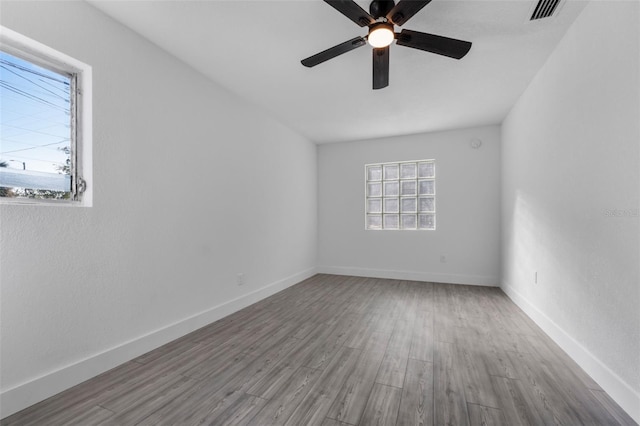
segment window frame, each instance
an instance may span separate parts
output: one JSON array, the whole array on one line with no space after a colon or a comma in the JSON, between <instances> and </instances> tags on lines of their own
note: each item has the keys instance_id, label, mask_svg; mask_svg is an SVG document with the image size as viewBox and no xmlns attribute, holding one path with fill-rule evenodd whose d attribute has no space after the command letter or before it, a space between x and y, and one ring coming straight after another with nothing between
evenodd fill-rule
<instances>
[{"instance_id":1,"label":"window frame","mask_svg":"<svg viewBox=\"0 0 640 426\"><path fill-rule=\"evenodd\" d=\"M418 160L397 161L380 163L371 163L363 165L365 174L364 185L365 194L364 201L364 226L366 231L436 231L436 159L422 159ZM408 215L415 215L415 227L403 227L403 204L403 200L415 200L415 211L404 211ZM402 167L406 164L415 164L415 177L402 178ZM431 163L433 168L432 177L420 176L420 163ZM397 227L385 228L385 214L397 215L398 221ZM423 180L433 182L432 194L420 194L420 184ZM433 228L420 227L420 214L432 216ZM433 202L433 209L428 211L420 209L420 198L431 198ZM403 183L415 182L414 194L402 194ZM369 226L369 219L370 215L379 216L381 221L379 228ZM380 195L370 196L370 183L380 183ZM370 212L369 205L371 200L380 200L380 212ZM369 168L380 168L380 179L369 179ZM390 212L385 209L386 203L397 199L397 211ZM397 177L386 178L386 169L390 168L397 166L398 173ZM386 183L392 184L397 182L397 193L387 196L387 188Z\"/></svg>"},{"instance_id":2,"label":"window frame","mask_svg":"<svg viewBox=\"0 0 640 426\"><path fill-rule=\"evenodd\" d=\"M70 78L70 113L71 119L70 136L71 198L66 200L46 199L35 199L23 197L0 197L0 204L21 204L90 207L93 203L92 136L92 70L91 66L19 33L0 25L0 50L6 53Z\"/></svg>"}]
</instances>

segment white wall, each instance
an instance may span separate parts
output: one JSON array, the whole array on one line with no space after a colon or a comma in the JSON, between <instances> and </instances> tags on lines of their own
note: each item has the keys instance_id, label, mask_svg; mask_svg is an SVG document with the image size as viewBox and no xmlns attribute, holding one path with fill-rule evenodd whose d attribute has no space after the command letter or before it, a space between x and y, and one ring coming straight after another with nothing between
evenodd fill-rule
<instances>
[{"instance_id":1,"label":"white wall","mask_svg":"<svg viewBox=\"0 0 640 426\"><path fill-rule=\"evenodd\" d=\"M505 120L502 133L503 197L503 245L502 288L534 319L611 395L640 422L640 230L638 212L640 205L639 9L638 2L605 2L593 1L581 14ZM534 283L535 270L539 281Z\"/></svg>"},{"instance_id":2,"label":"white wall","mask_svg":"<svg viewBox=\"0 0 640 426\"><path fill-rule=\"evenodd\" d=\"M93 208L81 208L4 205L0 206L1 353L2 417L94 375L313 274L316 262L317 208L316 146L83 2L2 2L1 24L93 66L94 181ZM247 274L244 287L235 285L238 271Z\"/></svg>"},{"instance_id":3,"label":"white wall","mask_svg":"<svg viewBox=\"0 0 640 426\"><path fill-rule=\"evenodd\" d=\"M318 146L319 209L318 218L319 231L318 259L319 271L367 276L486 285L499 285L500 133L498 126L491 126L444 132L404 136ZM364 164L419 159L436 159L436 215L437 229L433 231L368 231L364 229ZM471 149L470 140L478 137L483 143L480 149ZM440 262L441 254L446 256L447 263Z\"/></svg>"}]
</instances>

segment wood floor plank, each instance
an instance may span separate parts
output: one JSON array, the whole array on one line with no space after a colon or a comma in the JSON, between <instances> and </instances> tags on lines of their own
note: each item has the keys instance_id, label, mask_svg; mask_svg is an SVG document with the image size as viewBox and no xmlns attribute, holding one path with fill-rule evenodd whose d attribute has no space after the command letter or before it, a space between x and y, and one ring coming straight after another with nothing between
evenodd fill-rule
<instances>
[{"instance_id":1,"label":"wood floor plank","mask_svg":"<svg viewBox=\"0 0 640 426\"><path fill-rule=\"evenodd\" d=\"M468 318L465 327L453 327L455 344L462 347L466 346L477 350L478 356L482 358L489 375L494 375L511 378L515 378L515 372L506 355L506 350L513 350L519 352L531 352L528 350L522 350L522 344L519 345L515 344L511 345L502 343L508 341L514 342L519 341L524 341L517 335L513 335L500 328L499 324L486 319L474 319Z\"/></svg>"},{"instance_id":2,"label":"wood floor plank","mask_svg":"<svg viewBox=\"0 0 640 426\"><path fill-rule=\"evenodd\" d=\"M131 378L141 367L141 363L127 362L92 379L51 397L30 408L17 413L0 421L3 426L38 424L42 424L45 420L54 418L62 413L67 413L71 411L86 411L99 404L97 399L108 389Z\"/></svg>"},{"instance_id":3,"label":"wood floor plank","mask_svg":"<svg viewBox=\"0 0 640 426\"><path fill-rule=\"evenodd\" d=\"M377 332L376 327L376 323L377 321L375 315L371 314L362 314L360 319L354 327L353 333L349 337L344 343L345 346L355 349L361 349L371 336L372 333Z\"/></svg>"},{"instance_id":4,"label":"wood floor plank","mask_svg":"<svg viewBox=\"0 0 640 426\"><path fill-rule=\"evenodd\" d=\"M241 374L221 386L216 382L215 378L211 377L201 380L201 385L197 388L197 392L190 397L184 405L173 411L169 412L165 410L166 404L162 409L155 412L150 416L146 418L139 424L149 425L158 423L165 424L215 424L222 415L241 398L246 394L239 389L242 385L237 382L244 382L245 376ZM157 417L158 421L153 422L150 420ZM161 410L163 414L159 416ZM210 389L206 387L210 385Z\"/></svg>"},{"instance_id":5,"label":"wood floor plank","mask_svg":"<svg viewBox=\"0 0 640 426\"><path fill-rule=\"evenodd\" d=\"M242 369L254 358L244 353L235 354L233 351L225 354L218 354L218 356L209 358L199 363L195 366L181 373L184 376L198 380L205 379L209 377L215 377L219 380L223 377L231 377Z\"/></svg>"},{"instance_id":6,"label":"wood floor plank","mask_svg":"<svg viewBox=\"0 0 640 426\"><path fill-rule=\"evenodd\" d=\"M50 413L33 424L39 424L43 422L49 424L62 424L71 421L76 417L85 413L88 408L94 405L98 405L108 409L105 403L110 406L120 404L118 408L123 410L127 407L136 404L139 398L146 398L146 390L164 388L182 380L182 376L172 371L170 367L164 364L158 365L145 364L136 369L137 374L123 376L121 380L117 381L97 394L91 394L79 403L66 408L55 413ZM192 348L190 345L186 352L190 352Z\"/></svg>"},{"instance_id":7,"label":"wood floor plank","mask_svg":"<svg viewBox=\"0 0 640 426\"><path fill-rule=\"evenodd\" d=\"M483 361L488 374L491 376L498 376L508 378L516 378L516 374L514 366L510 362L505 350L500 349L493 345L491 340L486 340L478 344L479 350L480 348L479 355Z\"/></svg>"},{"instance_id":8,"label":"wood floor plank","mask_svg":"<svg viewBox=\"0 0 640 426\"><path fill-rule=\"evenodd\" d=\"M99 425L104 424L104 422L113 417L114 413L111 411L99 406L95 406L80 414L76 415L72 419L65 423L61 423L62 425L67 426L74 426L79 425L88 426Z\"/></svg>"},{"instance_id":9,"label":"wood floor plank","mask_svg":"<svg viewBox=\"0 0 640 426\"><path fill-rule=\"evenodd\" d=\"M502 426L507 424L501 410L499 409L468 403L468 409L471 426Z\"/></svg>"},{"instance_id":10,"label":"wood floor plank","mask_svg":"<svg viewBox=\"0 0 640 426\"><path fill-rule=\"evenodd\" d=\"M434 341L454 343L455 331L454 327L458 325L453 309L453 305L446 286L438 285L434 287L433 293L434 303Z\"/></svg>"},{"instance_id":11,"label":"wood floor plank","mask_svg":"<svg viewBox=\"0 0 640 426\"><path fill-rule=\"evenodd\" d=\"M239 392L230 392L228 396L225 388L221 385L213 380L207 379L199 382L198 385L190 388L179 397L166 403L163 407L157 410L139 422L137 425L144 426L188 424L195 424L209 416L215 417L219 415L223 412L239 398L243 395Z\"/></svg>"},{"instance_id":12,"label":"wood floor plank","mask_svg":"<svg viewBox=\"0 0 640 426\"><path fill-rule=\"evenodd\" d=\"M465 426L469 424L469 419L467 405L464 395L464 388L454 363L455 351L454 344L443 342L436 342L434 346L434 423L437 425Z\"/></svg>"},{"instance_id":13,"label":"wood floor plank","mask_svg":"<svg viewBox=\"0 0 640 426\"><path fill-rule=\"evenodd\" d=\"M293 334L295 323L285 323L287 324L280 325L273 331L268 332L261 336L256 338L241 351L244 353L253 356L258 356L273 346L274 342L278 342L289 337Z\"/></svg>"},{"instance_id":14,"label":"wood floor plank","mask_svg":"<svg viewBox=\"0 0 640 426\"><path fill-rule=\"evenodd\" d=\"M603 391L591 390L591 391L595 398L599 401L601 405L605 407L607 411L611 414L620 425L625 426L637 426L637 423L623 410L619 407L607 393Z\"/></svg>"},{"instance_id":15,"label":"wood floor plank","mask_svg":"<svg viewBox=\"0 0 640 426\"><path fill-rule=\"evenodd\" d=\"M353 426L349 424L348 423L340 422L334 419L327 418L326 417L321 426Z\"/></svg>"},{"instance_id":16,"label":"wood floor plank","mask_svg":"<svg viewBox=\"0 0 640 426\"><path fill-rule=\"evenodd\" d=\"M238 399L243 397L246 391L267 374L301 342L299 340L289 337L273 344L272 348L249 363L228 380L228 376L209 377L199 382L198 386L184 392L180 395L165 402L164 406L145 418L142 424L151 425L161 422L170 422L183 423L188 418L198 416L193 412L198 412L205 418L209 416L213 417L218 416L236 403ZM204 405L212 408L204 411L199 409Z\"/></svg>"},{"instance_id":17,"label":"wood floor plank","mask_svg":"<svg viewBox=\"0 0 640 426\"><path fill-rule=\"evenodd\" d=\"M349 372L353 369L361 351L345 347L342 347L335 355L333 359L322 373L319 379L313 384L308 392L293 412L285 424L293 426L321 424L347 377Z\"/></svg>"},{"instance_id":18,"label":"wood floor plank","mask_svg":"<svg viewBox=\"0 0 640 426\"><path fill-rule=\"evenodd\" d=\"M175 373L165 373L154 378L154 380L146 381L142 385L133 387L100 402L100 406L108 409L116 413L122 413L134 407L145 403L147 399L154 398L156 393L180 384L184 382L188 382L190 379Z\"/></svg>"},{"instance_id":19,"label":"wood floor plank","mask_svg":"<svg viewBox=\"0 0 640 426\"><path fill-rule=\"evenodd\" d=\"M138 423L154 412L163 407L170 401L182 394L188 389L198 386L195 381L185 377L177 376L174 380L168 381L166 384L150 388L142 389L136 394L131 394L124 398L117 400L119 404L113 403L109 409L117 414L107 417L104 422L98 423L102 426L113 426L134 424Z\"/></svg>"},{"instance_id":20,"label":"wood floor plank","mask_svg":"<svg viewBox=\"0 0 640 426\"><path fill-rule=\"evenodd\" d=\"M524 337L530 344L531 349L530 353L540 361L548 365L554 364L560 366L565 369L568 373L572 374L580 380L586 388L602 391L602 388L590 377L561 349L547 336L534 336L524 335Z\"/></svg>"},{"instance_id":21,"label":"wood floor plank","mask_svg":"<svg viewBox=\"0 0 640 426\"><path fill-rule=\"evenodd\" d=\"M269 400L267 404L252 418L250 424L258 426L267 425L284 424L303 399L320 376L320 371L304 367L300 367L284 382L280 385L274 393L275 396Z\"/></svg>"},{"instance_id":22,"label":"wood floor plank","mask_svg":"<svg viewBox=\"0 0 640 426\"><path fill-rule=\"evenodd\" d=\"M218 424L228 426L244 426L252 424L253 417L264 407L267 402L267 400L247 394L243 394L221 414L215 419L215 424Z\"/></svg>"},{"instance_id":23,"label":"wood floor plank","mask_svg":"<svg viewBox=\"0 0 640 426\"><path fill-rule=\"evenodd\" d=\"M505 418L506 424L516 426L533 426L545 424L545 421L538 411L534 402L533 397L527 390L521 380L507 378L496 376L492 376L492 380L494 387L500 398L500 407Z\"/></svg>"},{"instance_id":24,"label":"wood floor plank","mask_svg":"<svg viewBox=\"0 0 640 426\"><path fill-rule=\"evenodd\" d=\"M399 425L410 425L433 426L433 421L434 413L433 409L434 393L433 381L434 367L433 363L431 363L410 358L408 362L397 423Z\"/></svg>"},{"instance_id":25,"label":"wood floor plank","mask_svg":"<svg viewBox=\"0 0 640 426\"><path fill-rule=\"evenodd\" d=\"M532 321L497 288L318 274L111 370L0 421L1 426L118 425L156 426L201 424L350 426L374 424L460 426L480 424L529 425L638 425Z\"/></svg>"},{"instance_id":26,"label":"wood floor plank","mask_svg":"<svg viewBox=\"0 0 640 426\"><path fill-rule=\"evenodd\" d=\"M410 349L408 357L414 359L429 362L433 362L434 327L433 311L419 310L416 317L412 332Z\"/></svg>"},{"instance_id":27,"label":"wood floor plank","mask_svg":"<svg viewBox=\"0 0 640 426\"><path fill-rule=\"evenodd\" d=\"M238 352L237 343L226 341L220 345L216 342L205 342L185 345L182 352L169 352L142 365L137 375L130 377L130 381L139 382L146 380L158 375L168 372L177 374L181 374L193 368L198 368L199 364L208 360L216 359L220 354L230 354ZM130 387L131 383L123 383L120 387Z\"/></svg>"},{"instance_id":28,"label":"wood floor plank","mask_svg":"<svg viewBox=\"0 0 640 426\"><path fill-rule=\"evenodd\" d=\"M253 395L268 399L272 398L282 383L287 381L304 363L311 355L315 352L316 348L324 344L324 337L331 333L332 328L320 323L307 339L300 340L289 354L274 366L274 368L256 382L247 392Z\"/></svg>"},{"instance_id":29,"label":"wood floor plank","mask_svg":"<svg viewBox=\"0 0 640 426\"><path fill-rule=\"evenodd\" d=\"M377 376L376 381L378 383L401 388L403 385L412 339L413 321L406 319L401 319L396 322L396 326L390 340Z\"/></svg>"},{"instance_id":30,"label":"wood floor plank","mask_svg":"<svg viewBox=\"0 0 640 426\"><path fill-rule=\"evenodd\" d=\"M473 339L470 337L457 342L453 345L454 355L454 368L459 372L464 390L466 402L488 407L499 408L498 398L492 384L489 372L484 362L483 352L481 347L473 343ZM457 328L458 334L467 335L469 330Z\"/></svg>"},{"instance_id":31,"label":"wood floor plank","mask_svg":"<svg viewBox=\"0 0 640 426\"><path fill-rule=\"evenodd\" d=\"M368 341L363 348L362 352L354 368L340 390L329 411L327 417L351 424L357 424L364 410L368 400L368 395L373 387L378 370L386 351L390 336L383 333L373 333Z\"/></svg>"},{"instance_id":32,"label":"wood floor plank","mask_svg":"<svg viewBox=\"0 0 640 426\"><path fill-rule=\"evenodd\" d=\"M169 343L135 358L132 361L137 363L144 364L154 361L161 357L174 353L178 354L184 352L184 348L187 346L196 346L197 342L192 342L192 338L191 334L175 340Z\"/></svg>"},{"instance_id":33,"label":"wood floor plank","mask_svg":"<svg viewBox=\"0 0 640 426\"><path fill-rule=\"evenodd\" d=\"M608 410L602 410L599 402L588 388L584 387L576 375L569 368L559 368L555 364L544 364L538 365L542 376L549 387L554 389L557 393L561 394L565 404L577 412L579 416L585 424L615 424L615 420Z\"/></svg>"},{"instance_id":34,"label":"wood floor plank","mask_svg":"<svg viewBox=\"0 0 640 426\"><path fill-rule=\"evenodd\" d=\"M284 345L277 345L268 352L255 359L242 354L243 358L236 358L230 368L224 369L217 374L210 374L201 379L198 386L170 401L164 406L145 419L141 424L150 425L161 423L177 424L204 423L213 421L244 395L246 390L258 380L262 375L266 374L279 357L291 348ZM283 340L289 342L297 341L292 338Z\"/></svg>"},{"instance_id":35,"label":"wood floor plank","mask_svg":"<svg viewBox=\"0 0 640 426\"><path fill-rule=\"evenodd\" d=\"M535 405L543 420L544 424L562 425L585 424L581 414L577 412L575 408L566 404L561 393L553 386L549 383L547 379L539 368L539 364L534 360L530 354L525 354L513 352L507 352L518 373L519 378L524 385L525 390Z\"/></svg>"},{"instance_id":36,"label":"wood floor plank","mask_svg":"<svg viewBox=\"0 0 640 426\"><path fill-rule=\"evenodd\" d=\"M314 351L309 353L307 357L301 364L310 368L319 369L325 368L334 355L343 345L348 339L357 322L357 318L353 315L345 315L340 321L332 324L333 328L331 332L323 340L322 344L318 345Z\"/></svg>"},{"instance_id":37,"label":"wood floor plank","mask_svg":"<svg viewBox=\"0 0 640 426\"><path fill-rule=\"evenodd\" d=\"M360 424L365 425L381 425L392 426L396 424L401 397L401 389L391 386L383 385L377 382L373 388L362 417Z\"/></svg>"}]
</instances>

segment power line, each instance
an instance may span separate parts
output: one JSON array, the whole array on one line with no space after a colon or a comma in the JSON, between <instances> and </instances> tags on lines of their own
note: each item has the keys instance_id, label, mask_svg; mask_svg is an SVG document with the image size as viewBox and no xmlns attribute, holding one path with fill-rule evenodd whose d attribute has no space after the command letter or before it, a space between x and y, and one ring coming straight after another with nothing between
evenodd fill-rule
<instances>
[{"instance_id":1,"label":"power line","mask_svg":"<svg viewBox=\"0 0 640 426\"><path fill-rule=\"evenodd\" d=\"M20 80L16 77L10 76L5 79L0 79L7 84L11 84L13 87L27 92L34 96L38 96L50 102L54 103L63 102L65 97L60 98L48 92L43 89L36 87L29 82L22 80ZM65 107L70 103L68 101L58 105ZM2 77L3 77L9 73L3 73ZM70 95L67 95L66 99L70 99ZM4 71L0 69L0 73Z\"/></svg>"},{"instance_id":2,"label":"power line","mask_svg":"<svg viewBox=\"0 0 640 426\"><path fill-rule=\"evenodd\" d=\"M44 104L50 107L54 107L63 111L68 111L69 107L56 104L52 102L37 95L42 92L35 90L24 90L20 88L17 84L4 80L0 80L0 87L3 87L18 94L26 97L30 99Z\"/></svg>"},{"instance_id":3,"label":"power line","mask_svg":"<svg viewBox=\"0 0 640 426\"><path fill-rule=\"evenodd\" d=\"M46 100L19 89L11 85L7 81L0 80L0 87L4 88L8 90L26 97L31 100L45 104L63 111L67 111L68 109L58 105L52 103Z\"/></svg>"},{"instance_id":4,"label":"power line","mask_svg":"<svg viewBox=\"0 0 640 426\"><path fill-rule=\"evenodd\" d=\"M68 111L62 111L65 115L65 121L61 122L49 117L53 111L55 113L55 117L59 116L58 111L55 111L50 108L33 112L27 113L19 108L16 109L8 108L6 104L0 103L0 117L5 113L14 114L18 116L8 119L2 116L2 123L3 125L16 120L23 120L26 118L31 118L37 123L41 123L45 122L57 125L63 125L67 126L71 124L68 117L70 115ZM41 115L46 114L44 117Z\"/></svg>"},{"instance_id":5,"label":"power line","mask_svg":"<svg viewBox=\"0 0 640 426\"><path fill-rule=\"evenodd\" d=\"M3 127L9 127L21 130L24 130L31 133L36 133L48 136L57 137L61 137L61 135L57 135L40 131L38 130L30 129L18 126L11 125L6 123L0 123L0 128ZM56 123L56 125L61 125L67 127L68 127L68 124L60 123ZM48 126L51 127L56 127L54 126ZM13 135L14 137L17 135Z\"/></svg>"},{"instance_id":6,"label":"power line","mask_svg":"<svg viewBox=\"0 0 640 426\"><path fill-rule=\"evenodd\" d=\"M0 138L0 146L2 146L2 144L11 144L25 146L29 147L38 148L42 147L43 149L52 150L58 150L58 148L54 148L49 146L49 144L39 144L41 145L30 143L22 142L2 137L4 138ZM64 140L68 142L70 142L70 138L65 138Z\"/></svg>"},{"instance_id":7,"label":"power line","mask_svg":"<svg viewBox=\"0 0 640 426\"><path fill-rule=\"evenodd\" d=\"M4 59L0 58L0 64L4 64L21 70L27 72L61 83L69 86L69 82L60 79L54 78L54 77L34 70L17 64L13 62L8 61Z\"/></svg>"},{"instance_id":8,"label":"power line","mask_svg":"<svg viewBox=\"0 0 640 426\"><path fill-rule=\"evenodd\" d=\"M71 86L60 87L48 81L44 80L40 78L39 81L43 83L48 85L57 90L59 90L65 94L65 95L69 95L70 87Z\"/></svg>"},{"instance_id":9,"label":"power line","mask_svg":"<svg viewBox=\"0 0 640 426\"><path fill-rule=\"evenodd\" d=\"M0 68L2 68L11 73L29 82L40 88L65 101L65 102L69 102L70 101L66 98L40 85L20 74L13 71L2 65L0 65Z\"/></svg>"},{"instance_id":10,"label":"power line","mask_svg":"<svg viewBox=\"0 0 640 426\"><path fill-rule=\"evenodd\" d=\"M54 142L37 146L33 146L28 148L24 148L15 150L0 152L0 155L17 152L25 151L29 150L36 149L53 145L55 145L68 142L70 140L68 139L63 139L63 140L56 142Z\"/></svg>"}]
</instances>

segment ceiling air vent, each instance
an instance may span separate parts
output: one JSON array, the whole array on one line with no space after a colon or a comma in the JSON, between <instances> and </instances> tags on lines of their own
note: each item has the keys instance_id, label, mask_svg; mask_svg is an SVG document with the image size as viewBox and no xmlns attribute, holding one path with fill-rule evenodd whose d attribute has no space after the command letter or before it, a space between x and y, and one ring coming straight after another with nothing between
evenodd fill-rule
<instances>
[{"instance_id":1,"label":"ceiling air vent","mask_svg":"<svg viewBox=\"0 0 640 426\"><path fill-rule=\"evenodd\" d=\"M561 0L539 0L532 14L530 19L531 21L535 20L549 17L553 15L557 8Z\"/></svg>"}]
</instances>

